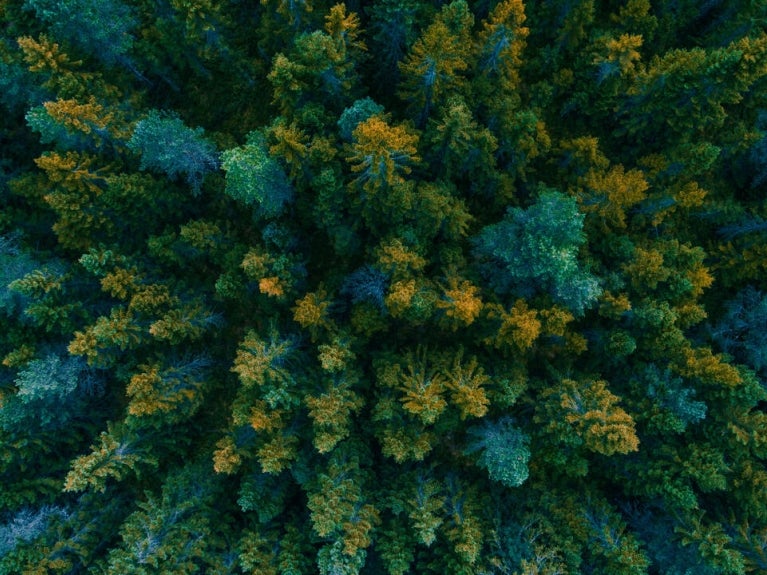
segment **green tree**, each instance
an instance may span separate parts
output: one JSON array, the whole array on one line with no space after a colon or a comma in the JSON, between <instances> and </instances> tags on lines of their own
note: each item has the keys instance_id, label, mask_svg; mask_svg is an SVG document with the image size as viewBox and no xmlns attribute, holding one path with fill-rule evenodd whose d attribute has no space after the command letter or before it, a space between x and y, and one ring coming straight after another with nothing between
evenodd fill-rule
<instances>
[{"instance_id":1,"label":"green tree","mask_svg":"<svg viewBox=\"0 0 767 575\"><path fill-rule=\"evenodd\" d=\"M600 292L598 280L581 266L577 259L578 247L586 241L583 232L583 215L579 213L575 201L556 191L543 190L536 202L526 210L510 208L502 221L485 227L474 240L475 246L474 250L479 267L492 289L500 295L511 293L530 296L538 290L545 290L559 303L563 304L577 314L581 314L594 303Z\"/></svg>"},{"instance_id":2,"label":"green tree","mask_svg":"<svg viewBox=\"0 0 767 575\"><path fill-rule=\"evenodd\" d=\"M153 109L146 118L138 122L128 143L129 148L141 154L141 169L152 169L161 171L173 180L183 173L195 196L199 194L205 173L218 169L218 158L214 145L203 137L204 132L202 128L193 129L186 126L181 119L171 113L166 115Z\"/></svg>"},{"instance_id":3,"label":"green tree","mask_svg":"<svg viewBox=\"0 0 767 575\"><path fill-rule=\"evenodd\" d=\"M517 487L525 482L529 476L528 463L531 454L528 447L529 439L519 429L515 427L510 419L502 419L495 422L487 422L469 429L469 434L475 439L466 450L469 453L482 450L477 461L478 465L486 469L490 478L509 487Z\"/></svg>"},{"instance_id":4,"label":"green tree","mask_svg":"<svg viewBox=\"0 0 767 575\"><path fill-rule=\"evenodd\" d=\"M266 217L278 215L292 199L293 191L282 168L276 160L269 155L264 137L255 131L249 135L247 143L243 146L224 151L221 157L223 169L226 173L226 193L233 198L255 208L257 214Z\"/></svg>"}]
</instances>

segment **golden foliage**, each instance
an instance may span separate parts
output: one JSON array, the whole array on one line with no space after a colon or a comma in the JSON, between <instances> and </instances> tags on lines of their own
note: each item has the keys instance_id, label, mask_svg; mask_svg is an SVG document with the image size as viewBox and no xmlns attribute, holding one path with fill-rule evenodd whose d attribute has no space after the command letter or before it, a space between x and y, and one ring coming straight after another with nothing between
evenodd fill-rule
<instances>
[{"instance_id":1,"label":"golden foliage","mask_svg":"<svg viewBox=\"0 0 767 575\"><path fill-rule=\"evenodd\" d=\"M269 152L273 157L283 158L290 169L290 177L295 178L301 174L303 170L304 163L308 155L308 137L305 132L298 127L296 123L287 124L285 121L277 121L270 129L270 136L274 143L270 145Z\"/></svg>"},{"instance_id":2,"label":"golden foliage","mask_svg":"<svg viewBox=\"0 0 767 575\"><path fill-rule=\"evenodd\" d=\"M605 291L602 295L599 310L600 315L609 318L616 319L620 317L626 312L631 310L631 304L628 296L624 293L614 294L609 291Z\"/></svg>"},{"instance_id":3,"label":"golden foliage","mask_svg":"<svg viewBox=\"0 0 767 575\"><path fill-rule=\"evenodd\" d=\"M482 301L479 295L480 289L469 281L454 276L450 276L447 285L440 285L443 292L442 298L436 302L437 307L444 310L444 315L441 321L454 331L460 328L471 325L479 315L482 309Z\"/></svg>"},{"instance_id":4,"label":"golden foliage","mask_svg":"<svg viewBox=\"0 0 767 575\"><path fill-rule=\"evenodd\" d=\"M618 38L613 38L609 39L606 46L607 54L603 61L617 63L622 74L631 74L636 70L637 64L641 59L641 55L639 51L643 43L643 36L634 34L623 34Z\"/></svg>"},{"instance_id":5,"label":"golden foliage","mask_svg":"<svg viewBox=\"0 0 767 575\"><path fill-rule=\"evenodd\" d=\"M358 175L354 182L362 184L366 190L387 189L404 182L404 175L411 173L411 166L420 160L417 151L418 136L403 125L391 126L381 116L372 116L358 125L353 132L354 142L346 159L351 165L351 170Z\"/></svg>"},{"instance_id":6,"label":"golden foliage","mask_svg":"<svg viewBox=\"0 0 767 575\"><path fill-rule=\"evenodd\" d=\"M641 292L648 288L653 289L657 288L658 283L666 281L671 275L671 270L664 266L664 256L660 251L651 248L647 249L636 247L633 260L631 263L624 265L624 270L630 278L633 287Z\"/></svg>"},{"instance_id":7,"label":"golden foliage","mask_svg":"<svg viewBox=\"0 0 767 575\"><path fill-rule=\"evenodd\" d=\"M359 37L361 33L359 16L355 12L347 13L345 4L339 3L331 7L325 18L324 30L336 41L338 49L343 53L350 48L362 51L368 50L365 44Z\"/></svg>"},{"instance_id":8,"label":"golden foliage","mask_svg":"<svg viewBox=\"0 0 767 575\"><path fill-rule=\"evenodd\" d=\"M279 340L274 332L267 341L262 339L254 330L249 330L239 347L236 355L232 371L238 374L240 380L247 389L256 386L262 386L270 382L288 382L293 380L289 371L283 367L283 364L292 351L293 345L290 340Z\"/></svg>"},{"instance_id":9,"label":"golden foliage","mask_svg":"<svg viewBox=\"0 0 767 575\"><path fill-rule=\"evenodd\" d=\"M507 311L499 304L488 304L486 307L488 319L501 320L496 332L484 341L496 348L505 348L523 352L531 348L541 332L543 326L537 310L529 308L526 301L518 298L511 309Z\"/></svg>"},{"instance_id":10,"label":"golden foliage","mask_svg":"<svg viewBox=\"0 0 767 575\"><path fill-rule=\"evenodd\" d=\"M344 532L343 541L343 551L347 556L352 556L360 550L368 548L372 544L371 533L374 527L380 523L380 515L377 509L369 504L365 504L359 510L355 512L350 520L343 522L342 527Z\"/></svg>"},{"instance_id":11,"label":"golden foliage","mask_svg":"<svg viewBox=\"0 0 767 575\"><path fill-rule=\"evenodd\" d=\"M263 472L271 474L278 474L286 468L298 455L298 438L294 436L290 436L280 433L260 447L257 452L257 456Z\"/></svg>"},{"instance_id":12,"label":"golden foliage","mask_svg":"<svg viewBox=\"0 0 767 575\"><path fill-rule=\"evenodd\" d=\"M260 279L258 285L260 293L264 294L271 297L280 298L286 294L280 278L275 276L271 276L269 277L264 277Z\"/></svg>"},{"instance_id":13,"label":"golden foliage","mask_svg":"<svg viewBox=\"0 0 767 575\"><path fill-rule=\"evenodd\" d=\"M242 462L241 456L237 452L234 440L231 436L225 436L216 443L216 449L213 456L214 469L216 473L222 473L230 475L236 473Z\"/></svg>"},{"instance_id":14,"label":"golden foliage","mask_svg":"<svg viewBox=\"0 0 767 575\"><path fill-rule=\"evenodd\" d=\"M705 189L701 188L697 182L693 181L683 185L674 195L677 205L683 208L694 208L702 206L708 193Z\"/></svg>"},{"instance_id":15,"label":"golden foliage","mask_svg":"<svg viewBox=\"0 0 767 575\"><path fill-rule=\"evenodd\" d=\"M5 355L2 360L2 365L9 368L16 368L20 367L34 359L35 353L35 349L29 345L24 344Z\"/></svg>"},{"instance_id":16,"label":"golden foliage","mask_svg":"<svg viewBox=\"0 0 767 575\"><path fill-rule=\"evenodd\" d=\"M519 69L522 65L522 53L525 47L529 29L523 25L526 19L523 0L503 0L497 4L490 13L487 20L483 22L483 29L480 33L478 42L480 64L486 73L491 72L498 75L497 90L509 92L518 88L519 82Z\"/></svg>"},{"instance_id":17,"label":"golden foliage","mask_svg":"<svg viewBox=\"0 0 767 575\"><path fill-rule=\"evenodd\" d=\"M331 373L337 373L352 367L353 361L356 357L355 353L350 349L350 341L340 337L335 337L331 345L325 344L318 345L318 356L322 369Z\"/></svg>"},{"instance_id":18,"label":"golden foliage","mask_svg":"<svg viewBox=\"0 0 767 575\"><path fill-rule=\"evenodd\" d=\"M101 286L103 291L118 299L127 300L130 294L137 291L138 285L139 277L137 276L138 272L135 268L130 270L122 268L118 268L113 271L106 274L101 280Z\"/></svg>"},{"instance_id":19,"label":"golden foliage","mask_svg":"<svg viewBox=\"0 0 767 575\"><path fill-rule=\"evenodd\" d=\"M585 185L594 197L588 199L584 209L588 211L595 211L603 220L605 224L621 229L626 228L626 211L646 198L646 192L649 186L641 170L630 170L625 173L623 165L614 166L607 172L592 170L587 173L584 179Z\"/></svg>"},{"instance_id":20,"label":"golden foliage","mask_svg":"<svg viewBox=\"0 0 767 575\"><path fill-rule=\"evenodd\" d=\"M269 254L262 250L257 248L252 248L245 255L240 266L248 277L255 279L261 279L268 272L269 266L273 263L273 259Z\"/></svg>"},{"instance_id":21,"label":"golden foliage","mask_svg":"<svg viewBox=\"0 0 767 575\"><path fill-rule=\"evenodd\" d=\"M392 283L385 298L386 307L393 317L401 317L409 308L416 292L416 282L413 278L408 280L402 280Z\"/></svg>"},{"instance_id":22,"label":"golden foliage","mask_svg":"<svg viewBox=\"0 0 767 575\"><path fill-rule=\"evenodd\" d=\"M282 420L283 411L269 406L265 400L255 400L251 407L248 420L252 428L258 432L270 433L284 428L284 423Z\"/></svg>"},{"instance_id":23,"label":"golden foliage","mask_svg":"<svg viewBox=\"0 0 767 575\"><path fill-rule=\"evenodd\" d=\"M398 238L393 238L382 243L375 251L376 261L383 271L392 275L393 279L398 280L406 277L410 277L412 273L421 271L426 265L426 259L420 255L417 251Z\"/></svg>"},{"instance_id":24,"label":"golden foliage","mask_svg":"<svg viewBox=\"0 0 767 575\"><path fill-rule=\"evenodd\" d=\"M26 36L18 38L17 42L24 54L24 58L29 67L29 71L36 72L44 71L53 72L57 72L60 70L64 70L71 66L76 67L81 65L80 61L72 62L67 54L61 51L58 43L52 42L46 36L41 35L38 40Z\"/></svg>"},{"instance_id":25,"label":"golden foliage","mask_svg":"<svg viewBox=\"0 0 767 575\"><path fill-rule=\"evenodd\" d=\"M487 412L490 402L484 387L489 383L490 379L484 372L476 357L470 357L467 363L463 363L463 348L454 356L452 365L443 369L442 373L445 379L445 386L451 391L451 401L459 408L461 420L471 417L483 417Z\"/></svg>"},{"instance_id":26,"label":"golden foliage","mask_svg":"<svg viewBox=\"0 0 767 575\"><path fill-rule=\"evenodd\" d=\"M743 379L737 369L728 363L721 354L713 354L709 347L701 348L687 348L683 350L683 362L677 366L679 373L685 377L694 378L707 385L718 387L734 387L743 383Z\"/></svg>"},{"instance_id":27,"label":"golden foliage","mask_svg":"<svg viewBox=\"0 0 767 575\"><path fill-rule=\"evenodd\" d=\"M638 450L639 442L632 417L618 405L620 398L610 392L605 381L600 380L581 382L569 379L562 379L557 385L544 391L542 395L547 400L543 407L544 414L536 416L536 420L545 424L547 429L567 443L577 439L588 449L604 455L623 454Z\"/></svg>"},{"instance_id":28,"label":"golden foliage","mask_svg":"<svg viewBox=\"0 0 767 575\"><path fill-rule=\"evenodd\" d=\"M317 291L308 293L302 298L296 301L296 306L292 308L294 320L310 332L313 342L317 338L321 329L325 329L332 330L334 326L333 322L328 316L328 309L331 303L327 293L321 285Z\"/></svg>"},{"instance_id":29,"label":"golden foliage","mask_svg":"<svg viewBox=\"0 0 767 575\"><path fill-rule=\"evenodd\" d=\"M330 451L342 440L349 436L351 432L351 416L361 410L364 405L364 399L351 388L357 381L356 375L347 374L336 380L329 380L323 392L318 395L307 395L304 399L313 423L315 448L321 453L326 453Z\"/></svg>"}]
</instances>

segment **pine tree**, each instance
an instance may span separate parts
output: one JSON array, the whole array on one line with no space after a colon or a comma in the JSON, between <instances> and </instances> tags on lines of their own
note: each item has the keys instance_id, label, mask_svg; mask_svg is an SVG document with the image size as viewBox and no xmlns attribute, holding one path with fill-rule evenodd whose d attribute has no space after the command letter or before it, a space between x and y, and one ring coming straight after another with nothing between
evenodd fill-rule
<instances>
[{"instance_id":1,"label":"pine tree","mask_svg":"<svg viewBox=\"0 0 767 575\"><path fill-rule=\"evenodd\" d=\"M579 214L575 202L556 191L544 190L535 204L526 210L511 207L502 221L485 227L475 239L475 252L480 268L492 289L499 294L515 293L529 296L542 289L549 293L558 303L562 303L575 313L580 314L595 301L601 291L596 278L580 267L577 258L577 248L586 241L582 231L583 215Z\"/></svg>"},{"instance_id":2,"label":"pine tree","mask_svg":"<svg viewBox=\"0 0 767 575\"><path fill-rule=\"evenodd\" d=\"M471 40L470 31L473 24L473 17L464 0L457 0L445 6L434 21L413 45L404 61L399 64L402 79L399 94L409 104L418 125L423 126L432 113L433 108L460 89L463 82L459 74L467 69Z\"/></svg>"},{"instance_id":3,"label":"pine tree","mask_svg":"<svg viewBox=\"0 0 767 575\"><path fill-rule=\"evenodd\" d=\"M221 157L223 169L226 173L226 193L233 198L245 204L254 206L258 215L268 217L280 214L287 203L291 201L293 193L284 171L275 159L271 157L266 147L265 139L261 134L254 132L249 135L247 143L243 146L224 151Z\"/></svg>"},{"instance_id":4,"label":"pine tree","mask_svg":"<svg viewBox=\"0 0 767 575\"><path fill-rule=\"evenodd\" d=\"M125 60L132 46L133 30L137 24L135 16L132 12L131 7L121 2L108 2L101 0L71 0L64 2L52 2L48 0L25 0L25 7L34 11L38 18L50 26L50 31L56 39L74 44L87 55L100 59L107 64L114 64Z\"/></svg>"},{"instance_id":5,"label":"pine tree","mask_svg":"<svg viewBox=\"0 0 767 575\"><path fill-rule=\"evenodd\" d=\"M183 173L195 196L199 194L205 174L218 169L218 159L214 145L203 137L204 132L202 128L193 129L186 126L181 119L173 114L164 114L153 109L144 120L138 121L128 144L129 148L141 154L141 169L152 169L161 171L173 180Z\"/></svg>"}]
</instances>

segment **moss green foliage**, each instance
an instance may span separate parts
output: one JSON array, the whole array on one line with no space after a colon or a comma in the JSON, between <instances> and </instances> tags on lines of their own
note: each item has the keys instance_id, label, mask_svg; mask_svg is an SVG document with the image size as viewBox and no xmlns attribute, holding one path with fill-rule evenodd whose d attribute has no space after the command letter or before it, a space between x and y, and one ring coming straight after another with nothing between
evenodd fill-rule
<instances>
[{"instance_id":1,"label":"moss green foliage","mask_svg":"<svg viewBox=\"0 0 767 575\"><path fill-rule=\"evenodd\" d=\"M0 0L0 575L308 575L555 575L744 575L767 573L767 6L758 1L638 0L376 0L371 2L171 0Z\"/></svg>"}]
</instances>

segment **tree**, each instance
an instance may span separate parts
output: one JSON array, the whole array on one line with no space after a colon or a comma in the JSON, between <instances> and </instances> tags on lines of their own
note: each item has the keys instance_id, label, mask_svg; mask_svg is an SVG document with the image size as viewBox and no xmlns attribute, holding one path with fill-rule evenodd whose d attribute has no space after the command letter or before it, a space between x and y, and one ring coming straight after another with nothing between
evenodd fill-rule
<instances>
[{"instance_id":1,"label":"tree","mask_svg":"<svg viewBox=\"0 0 767 575\"><path fill-rule=\"evenodd\" d=\"M353 141L347 160L351 165L352 172L359 174L354 182L362 184L365 190L389 189L404 182L404 175L410 173L412 164L418 162L417 148L418 136L404 126L390 126L383 117L373 116L358 124L352 133Z\"/></svg>"},{"instance_id":2,"label":"tree","mask_svg":"<svg viewBox=\"0 0 767 575\"><path fill-rule=\"evenodd\" d=\"M635 423L631 416L618 405L620 398L609 391L605 382L601 380L594 380L581 383L571 379L563 379L560 383L543 391L542 397L545 401L537 411L536 421L545 424L546 430L554 435L554 440L567 445L582 446L589 450L603 455L624 454L637 451L639 447L639 440L635 430Z\"/></svg>"},{"instance_id":3,"label":"tree","mask_svg":"<svg viewBox=\"0 0 767 575\"><path fill-rule=\"evenodd\" d=\"M667 368L662 370L655 364L644 365L634 381L641 391L639 395L643 397L642 410L637 414L638 419L647 419L648 430L655 433L666 433L671 432L682 433L691 425L697 424L707 416L708 408L705 402L694 399L696 392L692 387L685 387L682 378L676 376Z\"/></svg>"},{"instance_id":4,"label":"tree","mask_svg":"<svg viewBox=\"0 0 767 575\"><path fill-rule=\"evenodd\" d=\"M84 362L79 358L62 357L51 353L43 359L34 359L19 371L14 383L17 389L14 395L4 400L0 413L0 427L19 435L27 433L33 429L48 431L60 430L70 423L71 419L80 415L85 406L85 397L88 392L87 385L88 374Z\"/></svg>"},{"instance_id":5,"label":"tree","mask_svg":"<svg viewBox=\"0 0 767 575\"><path fill-rule=\"evenodd\" d=\"M529 445L529 438L517 428L509 418L504 418L495 422L486 421L469 429L469 435L474 438L465 451L468 454L482 450L477 461L478 465L487 470L490 478L508 487L517 487L523 484L529 476L528 463L530 456Z\"/></svg>"},{"instance_id":6,"label":"tree","mask_svg":"<svg viewBox=\"0 0 767 575\"><path fill-rule=\"evenodd\" d=\"M0 557L6 557L21 543L29 543L35 540L47 527L52 517L66 513L64 509L51 506L44 506L37 509L22 509L15 514L12 519L0 527Z\"/></svg>"},{"instance_id":7,"label":"tree","mask_svg":"<svg viewBox=\"0 0 767 575\"><path fill-rule=\"evenodd\" d=\"M112 223L103 213L91 208L106 187L105 173L109 170L99 166L95 156L86 153L68 152L61 154L57 152L47 152L35 160L37 166L44 171L52 187L43 198L60 217L53 227L63 245L76 249L89 248L93 242L113 232Z\"/></svg>"},{"instance_id":8,"label":"tree","mask_svg":"<svg viewBox=\"0 0 767 575\"><path fill-rule=\"evenodd\" d=\"M139 366L140 371L132 376L125 390L130 399L128 414L138 418L154 417L163 422L174 423L191 417L203 402L206 370L210 363L209 359L202 357L178 360L167 367L159 365L145 365Z\"/></svg>"},{"instance_id":9,"label":"tree","mask_svg":"<svg viewBox=\"0 0 767 575\"><path fill-rule=\"evenodd\" d=\"M99 438L99 445L91 445L91 453L77 457L72 463L71 469L67 475L64 486L65 491L77 492L91 489L97 492L104 492L107 488L107 481L111 478L120 481L131 473L140 474L144 469L157 467L158 461L148 445L142 446L142 439L137 434L122 423L114 425L108 425L107 430L100 433Z\"/></svg>"},{"instance_id":10,"label":"tree","mask_svg":"<svg viewBox=\"0 0 767 575\"><path fill-rule=\"evenodd\" d=\"M443 174L446 179L470 175L474 177L489 177L495 165L493 154L497 148L497 140L489 130L479 125L474 119L466 102L461 97L449 97L438 119L430 119L425 137L434 151L430 158L433 172Z\"/></svg>"},{"instance_id":11,"label":"tree","mask_svg":"<svg viewBox=\"0 0 767 575\"><path fill-rule=\"evenodd\" d=\"M640 170L629 170L627 173L622 165L613 166L606 174L591 171L586 174L584 181L587 192L583 202L585 211L596 213L604 224L621 228L626 227L626 211L646 198L646 191L649 186Z\"/></svg>"},{"instance_id":12,"label":"tree","mask_svg":"<svg viewBox=\"0 0 767 575\"><path fill-rule=\"evenodd\" d=\"M747 286L726 303L726 312L712 330L714 341L726 352L745 362L756 371L763 373L767 365L765 334L763 330L759 328L767 310L767 296L752 286Z\"/></svg>"},{"instance_id":13,"label":"tree","mask_svg":"<svg viewBox=\"0 0 767 575\"><path fill-rule=\"evenodd\" d=\"M137 509L126 518L121 528L121 543L108 554L108 567L109 571L135 574L164 573L191 574L208 568L222 574L236 572L233 560L226 557L225 549L228 530L223 524L213 525L214 500L221 491L221 486L209 472L206 465L193 462L173 472L163 486L160 494L148 492L137 505Z\"/></svg>"},{"instance_id":14,"label":"tree","mask_svg":"<svg viewBox=\"0 0 767 575\"><path fill-rule=\"evenodd\" d=\"M444 315L440 320L454 331L472 324L479 315L482 309L482 303L479 293L479 288L468 281L452 275L448 277L447 284L442 286L443 296L436 304L437 308L444 310Z\"/></svg>"},{"instance_id":15,"label":"tree","mask_svg":"<svg viewBox=\"0 0 767 575\"><path fill-rule=\"evenodd\" d=\"M483 23L483 27L477 42L477 65L479 76L473 83L484 103L492 110L498 111L507 106L516 107L520 99L519 94L520 82L519 69L522 65L522 56L529 30L524 24L526 19L525 8L521 0L507 0L497 4ZM498 91L502 92L505 97L498 97Z\"/></svg>"},{"instance_id":16,"label":"tree","mask_svg":"<svg viewBox=\"0 0 767 575\"><path fill-rule=\"evenodd\" d=\"M340 293L350 298L352 303L369 302L376 306L380 309L384 309L384 298L389 281L389 276L371 265L367 265L355 270L346 277L341 288Z\"/></svg>"},{"instance_id":17,"label":"tree","mask_svg":"<svg viewBox=\"0 0 767 575\"><path fill-rule=\"evenodd\" d=\"M56 2L48 0L25 0L25 7L30 10L34 10L38 18L47 23L56 39L72 43L88 55L102 60L109 65L124 62L132 46L133 38L133 30L138 24L130 6L123 3L100 0L70 0L63 2Z\"/></svg>"},{"instance_id":18,"label":"tree","mask_svg":"<svg viewBox=\"0 0 767 575\"><path fill-rule=\"evenodd\" d=\"M485 227L474 239L474 253L480 270L491 288L500 295L514 293L529 297L539 290L547 291L557 303L561 303L577 314L581 314L594 303L601 292L597 279L581 267L577 260L578 248L586 241L583 232L583 215L579 213L575 201L554 190L543 190L536 202L526 210L510 208L502 221Z\"/></svg>"},{"instance_id":19,"label":"tree","mask_svg":"<svg viewBox=\"0 0 767 575\"><path fill-rule=\"evenodd\" d=\"M444 6L438 16L413 45L404 61L399 64L402 80L399 96L409 103L418 126L423 126L432 113L432 109L461 87L462 79L457 75L467 69L471 42L470 31L474 20L464 0L458 0Z\"/></svg>"},{"instance_id":20,"label":"tree","mask_svg":"<svg viewBox=\"0 0 767 575\"><path fill-rule=\"evenodd\" d=\"M359 376L350 370L343 371L342 367L328 361L328 357L334 350L325 346L321 353L326 356L320 358L326 371L335 372L331 375L326 377L322 392L308 395L304 398L315 431L313 444L319 453L328 453L341 441L349 436L352 430L352 415L358 414L365 404L363 397L354 389L359 381ZM354 358L348 356L347 361Z\"/></svg>"},{"instance_id":21,"label":"tree","mask_svg":"<svg viewBox=\"0 0 767 575\"><path fill-rule=\"evenodd\" d=\"M282 168L276 160L270 156L263 135L254 131L248 137L247 143L243 146L224 151L221 157L223 169L226 173L226 193L234 199L255 208L256 214L262 217L272 217L280 214L292 199L293 191Z\"/></svg>"},{"instance_id":22,"label":"tree","mask_svg":"<svg viewBox=\"0 0 767 575\"><path fill-rule=\"evenodd\" d=\"M446 362L441 372L445 378L445 384L451 393L451 401L458 409L462 420L472 417L479 418L485 416L491 403L485 387L490 383L490 378L479 363L476 357L472 356L464 363L464 348L460 348L452 359L452 364Z\"/></svg>"},{"instance_id":23,"label":"tree","mask_svg":"<svg viewBox=\"0 0 767 575\"><path fill-rule=\"evenodd\" d=\"M48 101L41 106L34 107L27 112L26 119L30 127L41 134L41 143L55 143L59 150L93 151L115 142L115 136L119 136L114 115L108 111L92 96L87 102L81 103L75 99Z\"/></svg>"},{"instance_id":24,"label":"tree","mask_svg":"<svg viewBox=\"0 0 767 575\"><path fill-rule=\"evenodd\" d=\"M141 154L141 169L150 169L162 171L172 180L183 174L195 195L199 194L205 174L218 169L219 163L215 146L203 137L204 132L202 128L188 128L176 114L152 110L145 119L139 121L136 125L128 145L130 149Z\"/></svg>"},{"instance_id":25,"label":"tree","mask_svg":"<svg viewBox=\"0 0 767 575\"><path fill-rule=\"evenodd\" d=\"M326 15L324 29L300 34L296 37L293 49L288 54L278 53L274 59L268 77L274 88L274 102L278 104L282 116L289 119L322 112L327 109L338 110L343 109L343 104L351 102L350 96L358 95L357 65L362 59L366 46L360 38L360 22L356 13L347 13L345 4L335 4Z\"/></svg>"},{"instance_id":26,"label":"tree","mask_svg":"<svg viewBox=\"0 0 767 575\"><path fill-rule=\"evenodd\" d=\"M357 125L352 134L353 140L346 158L355 177L349 184L352 207L361 213L364 221L369 228L378 229L385 221L388 226L393 222L402 221L404 212L412 205L413 184L405 178L420 160L417 149L418 135L404 125L390 125L384 117L373 116Z\"/></svg>"}]
</instances>

